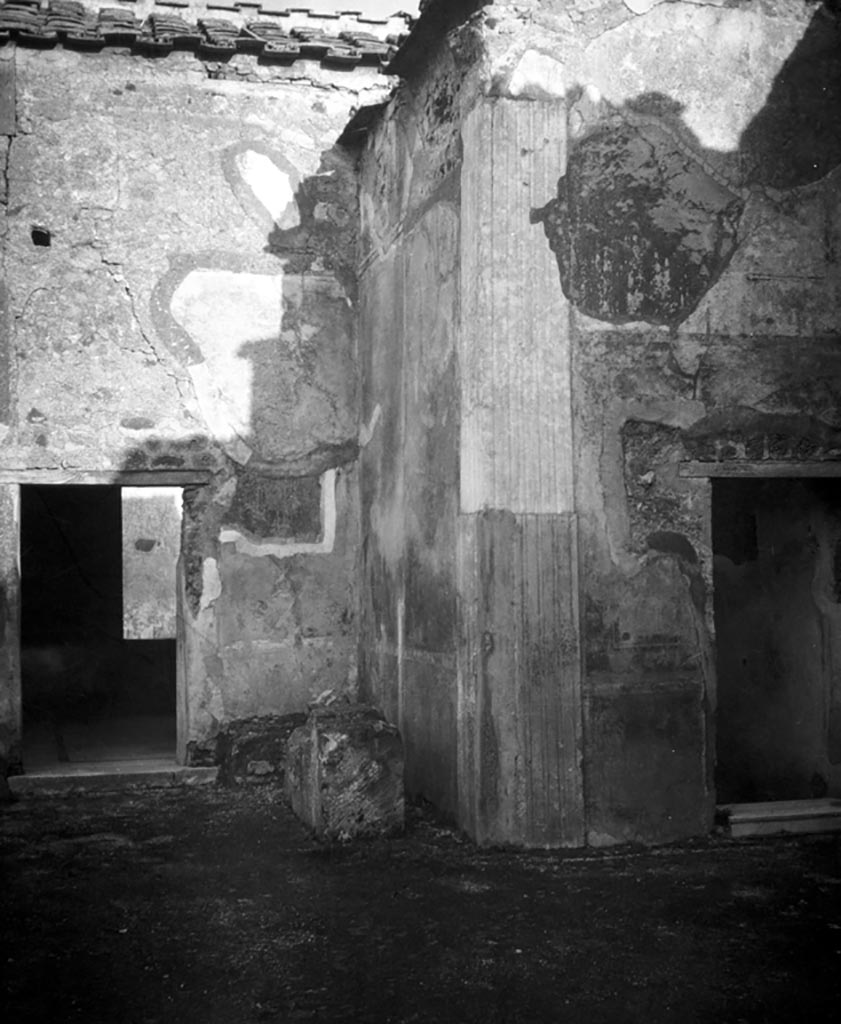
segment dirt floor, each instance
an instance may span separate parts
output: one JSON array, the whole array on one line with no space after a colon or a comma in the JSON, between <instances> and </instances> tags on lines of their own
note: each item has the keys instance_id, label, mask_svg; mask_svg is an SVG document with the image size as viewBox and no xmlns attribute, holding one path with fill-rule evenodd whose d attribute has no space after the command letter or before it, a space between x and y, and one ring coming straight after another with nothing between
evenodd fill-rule
<instances>
[{"instance_id":1,"label":"dirt floor","mask_svg":"<svg viewBox=\"0 0 841 1024\"><path fill-rule=\"evenodd\" d=\"M279 1021L418 1022L681 1022L835 1022L841 1019L841 855L837 836L736 842L722 838L661 849L558 854L480 850L414 808L405 836L329 848L312 841L271 790L186 789L64 797L29 796L0 811L0 925L4 966L4 1021L98 1024L238 1024Z\"/></svg>"}]
</instances>

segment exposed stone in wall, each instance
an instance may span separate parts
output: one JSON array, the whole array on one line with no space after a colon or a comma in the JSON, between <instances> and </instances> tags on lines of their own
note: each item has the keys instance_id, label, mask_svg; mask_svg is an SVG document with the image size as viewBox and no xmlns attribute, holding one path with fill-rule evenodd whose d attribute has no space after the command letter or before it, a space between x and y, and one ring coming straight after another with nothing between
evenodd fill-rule
<instances>
[{"instance_id":1,"label":"exposed stone in wall","mask_svg":"<svg viewBox=\"0 0 841 1024\"><path fill-rule=\"evenodd\" d=\"M707 534L701 517L688 498L692 490L692 484L677 479L673 466L685 457L680 429L659 424L629 420L622 428L626 492L628 505L631 548L641 553L647 550L669 551L689 563L698 563L697 548L707 546Z\"/></svg>"},{"instance_id":2,"label":"exposed stone in wall","mask_svg":"<svg viewBox=\"0 0 841 1024\"><path fill-rule=\"evenodd\" d=\"M397 231L413 225L429 204L439 199L454 199L461 154L460 120L475 98L475 72L471 62L475 51L460 59L463 46L471 49L472 32L466 30L456 33L427 56L429 66L423 67L422 86L397 89L378 128L376 142L361 165L361 250L362 260L387 250Z\"/></svg>"},{"instance_id":3,"label":"exposed stone in wall","mask_svg":"<svg viewBox=\"0 0 841 1024\"><path fill-rule=\"evenodd\" d=\"M218 442L241 461L253 447L263 460L305 451L307 444L342 443L355 435L355 418L344 411L353 398L347 293L335 275L345 282L354 232L352 166L333 146L352 103L374 85L366 75L345 90L287 82L267 87L204 82L179 58L162 65L114 54L91 57L58 50L17 52L18 77L25 75L28 101L18 112L22 131L12 144L8 178L15 194L7 246L20 275L9 282L13 320L31 348L17 363L21 405L15 457L35 465L50 465L107 446L111 459L135 469L219 465ZM250 379L269 390L295 387L295 401L311 408L311 424L326 424L320 437L277 445L277 432L289 433L290 400L271 402L253 394ZM235 288L249 308L226 348L212 331L224 327ZM31 188L34 180L50 180L67 200L57 206ZM49 358L68 385L57 388L38 369L39 358ZM236 124L237 144L219 144L216 133L226 124ZM50 235L50 246L33 245L30 225L41 225ZM130 397L114 384L114 373L133 380ZM269 352L271 339L282 332L288 351ZM215 154L211 162L194 160L200 150ZM62 89L62 76L73 77L74 90ZM287 305L279 333L276 308ZM44 416L36 422L24 417L33 408ZM122 406L119 418L108 415L116 402ZM41 146L41 132L55 144ZM285 103L285 119L274 116ZM283 209L274 209L286 190Z\"/></svg>"}]
</instances>

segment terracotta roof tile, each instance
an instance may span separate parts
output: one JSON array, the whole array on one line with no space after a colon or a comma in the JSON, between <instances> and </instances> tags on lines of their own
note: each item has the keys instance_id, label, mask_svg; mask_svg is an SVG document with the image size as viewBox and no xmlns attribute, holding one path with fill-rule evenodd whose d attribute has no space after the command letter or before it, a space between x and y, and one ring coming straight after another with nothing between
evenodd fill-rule
<instances>
[{"instance_id":1,"label":"terracotta roof tile","mask_svg":"<svg viewBox=\"0 0 841 1024\"><path fill-rule=\"evenodd\" d=\"M317 60L328 66L349 67L386 64L412 24L410 16L398 11L389 18L366 18L357 10L315 11L309 8L288 6L284 0L118 0L120 7L107 0L0 0L0 46L11 40L42 47L60 46L94 51L109 47L130 48L133 52L160 56L174 49L196 52L199 58L224 59L236 53L252 53L264 61Z\"/></svg>"}]
</instances>

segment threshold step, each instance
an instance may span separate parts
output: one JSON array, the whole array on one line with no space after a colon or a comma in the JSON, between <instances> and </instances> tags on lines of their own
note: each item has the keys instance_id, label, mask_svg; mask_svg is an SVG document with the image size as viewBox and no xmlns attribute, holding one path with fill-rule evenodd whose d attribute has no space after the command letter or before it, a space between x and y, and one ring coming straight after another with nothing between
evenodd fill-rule
<instances>
[{"instance_id":1,"label":"threshold step","mask_svg":"<svg viewBox=\"0 0 841 1024\"><path fill-rule=\"evenodd\" d=\"M75 764L59 770L53 769L36 770L8 778L9 787L15 795L115 790L139 787L148 788L164 788L215 784L218 779L218 767L191 767L172 764L152 764L143 761L103 764Z\"/></svg>"},{"instance_id":2,"label":"threshold step","mask_svg":"<svg viewBox=\"0 0 841 1024\"><path fill-rule=\"evenodd\" d=\"M720 805L717 810L726 818L731 834L734 838L749 836L760 836L780 834L804 834L841 831L841 799L826 798L816 799Z\"/></svg>"}]
</instances>

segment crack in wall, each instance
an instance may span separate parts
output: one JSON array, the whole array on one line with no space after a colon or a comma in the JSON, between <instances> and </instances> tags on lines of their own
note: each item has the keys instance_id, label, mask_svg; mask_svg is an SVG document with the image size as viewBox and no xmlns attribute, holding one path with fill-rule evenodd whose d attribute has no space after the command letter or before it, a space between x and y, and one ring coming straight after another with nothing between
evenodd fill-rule
<instances>
[{"instance_id":1,"label":"crack in wall","mask_svg":"<svg viewBox=\"0 0 841 1024\"><path fill-rule=\"evenodd\" d=\"M6 209L8 209L10 188L10 172L12 147L15 137L14 135L5 135L6 144L3 162L0 171L0 175L2 175L2 195L0 195L0 204ZM5 249L3 254L5 263Z\"/></svg>"},{"instance_id":2,"label":"crack in wall","mask_svg":"<svg viewBox=\"0 0 841 1024\"><path fill-rule=\"evenodd\" d=\"M47 292L51 290L46 286L38 286L30 291L26 297L20 309L20 311L14 314L14 319L16 323L23 319L34 296L41 292Z\"/></svg>"},{"instance_id":3,"label":"crack in wall","mask_svg":"<svg viewBox=\"0 0 841 1024\"><path fill-rule=\"evenodd\" d=\"M178 374L167 367L149 333L145 328L137 309L136 300L129 283L123 271L123 264L119 261L110 260L100 252L100 261L114 283L122 288L128 300L133 320L146 346L146 354L150 355L167 376L172 380L180 399L184 402L185 396L182 387L182 381Z\"/></svg>"}]
</instances>

